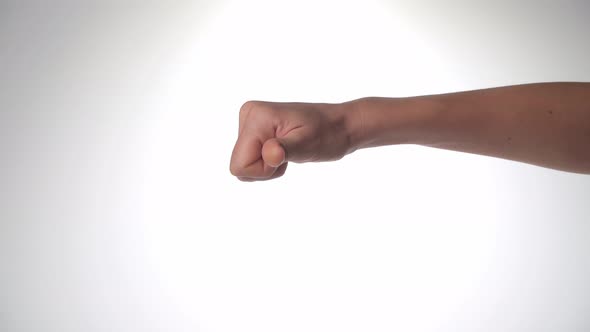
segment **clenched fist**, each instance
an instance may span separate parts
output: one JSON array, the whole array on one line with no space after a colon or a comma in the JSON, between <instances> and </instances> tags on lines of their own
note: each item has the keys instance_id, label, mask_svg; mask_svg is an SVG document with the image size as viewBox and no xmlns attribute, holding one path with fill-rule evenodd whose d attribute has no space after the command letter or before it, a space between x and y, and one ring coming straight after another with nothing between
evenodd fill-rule
<instances>
[{"instance_id":1,"label":"clenched fist","mask_svg":"<svg viewBox=\"0 0 590 332\"><path fill-rule=\"evenodd\" d=\"M349 104L285 103L278 103L255 101L248 101L241 107L239 115L239 135L231 156L230 170L232 174L242 181L255 181L272 179L282 176L285 172L289 161L300 163L337 160L354 150L352 146L350 128L354 108Z\"/></svg>"}]
</instances>

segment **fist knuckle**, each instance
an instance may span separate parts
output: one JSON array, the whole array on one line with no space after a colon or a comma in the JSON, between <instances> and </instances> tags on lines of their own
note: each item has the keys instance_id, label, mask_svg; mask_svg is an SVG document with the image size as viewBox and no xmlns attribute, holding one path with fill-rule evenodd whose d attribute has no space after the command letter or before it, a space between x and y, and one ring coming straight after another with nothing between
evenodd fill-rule
<instances>
[{"instance_id":1,"label":"fist knuckle","mask_svg":"<svg viewBox=\"0 0 590 332\"><path fill-rule=\"evenodd\" d=\"M253 109L255 109L259 107L260 106L260 102L251 100L252 101L247 101L241 106L240 110L240 114L245 114L249 112Z\"/></svg>"},{"instance_id":2,"label":"fist knuckle","mask_svg":"<svg viewBox=\"0 0 590 332\"><path fill-rule=\"evenodd\" d=\"M241 106L240 111L240 117L245 120L248 117L258 117L263 114L267 114L275 109L273 103L266 102L260 101L252 100L246 102Z\"/></svg>"}]
</instances>

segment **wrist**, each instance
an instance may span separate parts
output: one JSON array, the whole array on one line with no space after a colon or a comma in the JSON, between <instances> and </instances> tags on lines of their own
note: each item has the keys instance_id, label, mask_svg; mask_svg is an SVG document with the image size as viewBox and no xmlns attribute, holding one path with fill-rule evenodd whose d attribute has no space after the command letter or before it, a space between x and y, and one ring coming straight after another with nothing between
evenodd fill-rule
<instances>
[{"instance_id":1,"label":"wrist","mask_svg":"<svg viewBox=\"0 0 590 332\"><path fill-rule=\"evenodd\" d=\"M392 98L368 97L350 101L341 104L346 115L346 126L351 147L351 152L363 148L397 144L423 144L431 142L436 117L445 107L442 101L435 96L422 96L420 97Z\"/></svg>"},{"instance_id":2,"label":"wrist","mask_svg":"<svg viewBox=\"0 0 590 332\"><path fill-rule=\"evenodd\" d=\"M367 146L365 146L370 139L367 136L364 121L365 114L363 114L369 106L370 102L370 98L363 98L349 101L340 104L345 119L346 135L347 135L350 147L350 153Z\"/></svg>"},{"instance_id":3,"label":"wrist","mask_svg":"<svg viewBox=\"0 0 590 332\"><path fill-rule=\"evenodd\" d=\"M347 149L346 154L350 154L363 146L365 140L364 137L363 115L362 113L363 109L361 100L358 99L337 104L333 104L335 107L335 112L338 116L339 121L342 125L344 132L344 137L346 137L347 145Z\"/></svg>"}]
</instances>

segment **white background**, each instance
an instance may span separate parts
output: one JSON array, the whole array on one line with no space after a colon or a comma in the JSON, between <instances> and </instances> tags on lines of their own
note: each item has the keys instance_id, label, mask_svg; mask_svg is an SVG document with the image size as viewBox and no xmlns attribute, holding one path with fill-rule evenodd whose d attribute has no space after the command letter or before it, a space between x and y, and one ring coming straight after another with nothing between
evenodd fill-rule
<instances>
[{"instance_id":1,"label":"white background","mask_svg":"<svg viewBox=\"0 0 590 332\"><path fill-rule=\"evenodd\" d=\"M481 2L465 1L308 1L274 1L46 2L1 2L0 13L0 331L259 331L586 331L590 326L590 203L590 178L503 160L413 146L396 146L362 150L333 163L291 164L283 178L263 183L240 183L229 174L229 159L237 134L237 109L247 100L340 102L365 96L409 96L541 81L590 81L588 1Z\"/></svg>"}]
</instances>

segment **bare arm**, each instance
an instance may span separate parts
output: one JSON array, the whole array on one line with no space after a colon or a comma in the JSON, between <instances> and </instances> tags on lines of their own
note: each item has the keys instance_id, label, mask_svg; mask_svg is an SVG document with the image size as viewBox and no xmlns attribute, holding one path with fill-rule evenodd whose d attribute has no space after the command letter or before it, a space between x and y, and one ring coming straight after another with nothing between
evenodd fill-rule
<instances>
[{"instance_id":1,"label":"bare arm","mask_svg":"<svg viewBox=\"0 0 590 332\"><path fill-rule=\"evenodd\" d=\"M590 83L538 83L429 96L396 99L386 98L369 98L359 100L358 112L362 113L362 127L355 129L356 144L360 147L405 143L409 143L499 157L574 172L590 173Z\"/></svg>"},{"instance_id":2,"label":"bare arm","mask_svg":"<svg viewBox=\"0 0 590 332\"><path fill-rule=\"evenodd\" d=\"M277 177L284 173L287 161L299 162L336 160L358 149L395 144L415 144L498 157L566 171L590 174L590 83L564 83L527 84L437 95L400 98L369 97L338 104L280 103L247 102L241 110L240 134L232 155L230 171L243 180L260 180Z\"/></svg>"}]
</instances>

